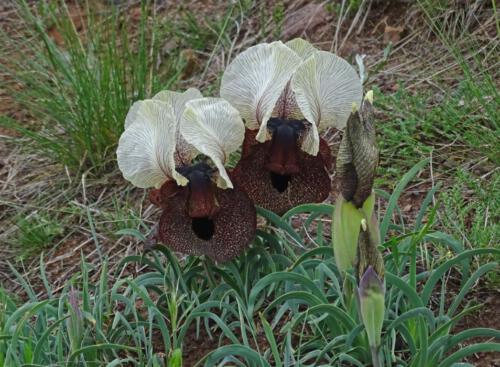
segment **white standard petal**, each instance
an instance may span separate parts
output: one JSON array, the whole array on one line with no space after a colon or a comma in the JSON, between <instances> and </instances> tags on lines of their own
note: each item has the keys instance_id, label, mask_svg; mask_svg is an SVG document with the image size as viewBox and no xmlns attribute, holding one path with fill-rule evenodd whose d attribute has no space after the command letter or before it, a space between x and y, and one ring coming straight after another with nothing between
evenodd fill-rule
<instances>
[{"instance_id":1,"label":"white standard petal","mask_svg":"<svg viewBox=\"0 0 500 367\"><path fill-rule=\"evenodd\" d=\"M360 80L354 68L345 60L329 52L323 51L317 51L299 66L292 79L292 88L295 94L297 103L305 118L314 125L304 140L302 149L310 154L317 155L319 148L319 137L318 130L322 131L328 127L333 126L340 129L345 127L348 118L351 112L353 103L360 105L362 97L362 88Z\"/></svg>"},{"instance_id":2,"label":"white standard petal","mask_svg":"<svg viewBox=\"0 0 500 367\"><path fill-rule=\"evenodd\" d=\"M222 77L220 95L234 106L240 113L249 129L259 129L256 139L262 142L267 139L267 124L277 101L288 82L301 61L297 54L281 42L277 41L269 44L265 43L251 47L237 56L228 66Z\"/></svg>"},{"instance_id":3,"label":"white standard petal","mask_svg":"<svg viewBox=\"0 0 500 367\"><path fill-rule=\"evenodd\" d=\"M185 141L180 132L181 119L187 102L194 99L203 98L201 92L195 88L190 88L182 93L167 90L157 93L153 98L153 100L158 100L166 103L171 106L177 123L176 138L176 151L174 156L175 158L176 165L189 165L193 159L197 154L196 150L189 144Z\"/></svg>"},{"instance_id":4,"label":"white standard petal","mask_svg":"<svg viewBox=\"0 0 500 367\"><path fill-rule=\"evenodd\" d=\"M136 102L136 115L134 120L126 129L120 138L117 151L117 157L118 165L124 177L138 187L144 188L153 187L160 187L167 179L174 178L181 185L187 184L187 179L175 171L174 153L176 148L175 137L177 124L174 117L173 109L163 102L151 100Z\"/></svg>"},{"instance_id":5,"label":"white standard petal","mask_svg":"<svg viewBox=\"0 0 500 367\"><path fill-rule=\"evenodd\" d=\"M124 127L126 129L134 122L138 120L138 116L140 108L142 101L135 101L129 110L126 117Z\"/></svg>"},{"instance_id":6,"label":"white standard petal","mask_svg":"<svg viewBox=\"0 0 500 367\"><path fill-rule=\"evenodd\" d=\"M305 60L316 52L317 50L312 44L300 38L296 38L287 42L285 45L291 49L303 60Z\"/></svg>"},{"instance_id":7,"label":"white standard petal","mask_svg":"<svg viewBox=\"0 0 500 367\"><path fill-rule=\"evenodd\" d=\"M186 104L189 100L198 99L203 97L201 93L198 89L194 88L190 88L182 93L167 90L157 93L153 98L153 100L158 100L166 103L172 107L176 119L179 125L180 124L183 112L185 108Z\"/></svg>"},{"instance_id":8,"label":"white standard petal","mask_svg":"<svg viewBox=\"0 0 500 367\"><path fill-rule=\"evenodd\" d=\"M228 102L220 98L204 98L193 100L188 102L185 109L181 126L181 133L188 143L194 146L198 151L211 158L217 168L222 179L221 186L232 188L233 186L224 167L230 153L236 151L241 145L244 138L245 128L242 120L237 110Z\"/></svg>"}]
</instances>

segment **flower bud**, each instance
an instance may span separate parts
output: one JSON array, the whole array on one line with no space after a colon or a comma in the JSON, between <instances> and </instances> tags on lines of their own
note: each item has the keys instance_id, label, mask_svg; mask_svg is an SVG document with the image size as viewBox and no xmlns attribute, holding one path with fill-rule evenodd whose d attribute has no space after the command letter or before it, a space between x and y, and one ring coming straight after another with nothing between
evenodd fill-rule
<instances>
[{"instance_id":1,"label":"flower bud","mask_svg":"<svg viewBox=\"0 0 500 367\"><path fill-rule=\"evenodd\" d=\"M374 194L371 194L364 203L360 211L363 215L363 219L360 225L360 232L358 237L356 258L355 263L358 282L370 265L381 278L384 274L384 265L382 255L378 249L380 242L380 236L378 222L374 210Z\"/></svg>"},{"instance_id":2,"label":"flower bud","mask_svg":"<svg viewBox=\"0 0 500 367\"><path fill-rule=\"evenodd\" d=\"M368 266L360 280L358 290L361 318L366 330L370 347L374 349L380 347L381 333L385 312L384 285L383 283L372 266Z\"/></svg>"},{"instance_id":3,"label":"flower bud","mask_svg":"<svg viewBox=\"0 0 500 367\"><path fill-rule=\"evenodd\" d=\"M371 193L375 175L375 171L378 164L378 151L376 144L372 102L373 100L373 92L369 91L366 95L361 107L357 112L353 105L353 111L349 117L343 138L340 145L337 160L337 172L340 182L341 192L345 199L353 202L356 207L360 208Z\"/></svg>"},{"instance_id":4,"label":"flower bud","mask_svg":"<svg viewBox=\"0 0 500 367\"><path fill-rule=\"evenodd\" d=\"M68 306L69 316L66 322L67 329L71 347L71 350L74 351L80 348L83 338L84 331L85 329L83 315L79 303L78 295L78 291L72 287L68 293Z\"/></svg>"},{"instance_id":5,"label":"flower bud","mask_svg":"<svg viewBox=\"0 0 500 367\"><path fill-rule=\"evenodd\" d=\"M176 348L172 353L171 357L169 359L168 367L182 367L182 351L180 348Z\"/></svg>"}]
</instances>

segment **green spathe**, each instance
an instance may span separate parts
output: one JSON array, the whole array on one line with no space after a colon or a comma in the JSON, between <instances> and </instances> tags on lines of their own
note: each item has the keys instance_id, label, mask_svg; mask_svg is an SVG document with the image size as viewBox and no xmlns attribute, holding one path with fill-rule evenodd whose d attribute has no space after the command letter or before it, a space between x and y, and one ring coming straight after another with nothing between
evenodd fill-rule
<instances>
[{"instance_id":1,"label":"green spathe","mask_svg":"<svg viewBox=\"0 0 500 367\"><path fill-rule=\"evenodd\" d=\"M358 209L353 203L345 200L342 195L338 196L335 207L333 229L333 238L332 238L335 257L338 269L342 273L346 271L354 265L356 260L358 241L362 220L371 220L373 212L375 199L373 192L365 201L362 207Z\"/></svg>"}]
</instances>

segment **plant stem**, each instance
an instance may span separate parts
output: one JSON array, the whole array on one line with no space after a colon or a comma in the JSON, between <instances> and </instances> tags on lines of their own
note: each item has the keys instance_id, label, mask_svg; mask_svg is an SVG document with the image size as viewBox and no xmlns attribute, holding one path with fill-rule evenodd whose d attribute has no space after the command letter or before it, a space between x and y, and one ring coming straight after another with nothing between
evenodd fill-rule
<instances>
[{"instance_id":1,"label":"plant stem","mask_svg":"<svg viewBox=\"0 0 500 367\"><path fill-rule=\"evenodd\" d=\"M373 367L383 367L383 365L380 361L378 354L378 348L375 346L371 346L370 349L371 349L372 361Z\"/></svg>"}]
</instances>

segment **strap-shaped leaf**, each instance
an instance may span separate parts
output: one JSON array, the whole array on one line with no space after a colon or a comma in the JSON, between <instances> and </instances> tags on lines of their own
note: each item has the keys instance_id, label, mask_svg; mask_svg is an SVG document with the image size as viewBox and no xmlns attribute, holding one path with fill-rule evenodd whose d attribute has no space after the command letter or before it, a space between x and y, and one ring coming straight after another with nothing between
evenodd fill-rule
<instances>
[{"instance_id":1,"label":"strap-shaped leaf","mask_svg":"<svg viewBox=\"0 0 500 367\"><path fill-rule=\"evenodd\" d=\"M296 101L304 116L313 126L304 140L302 149L310 154L316 155L319 149L319 132L331 126L339 128L344 128L351 111L353 102L359 106L362 98L362 88L359 77L353 67L345 60L329 52L323 51L317 51L299 66L292 79L292 88L295 94Z\"/></svg>"},{"instance_id":2,"label":"strap-shaped leaf","mask_svg":"<svg viewBox=\"0 0 500 367\"><path fill-rule=\"evenodd\" d=\"M270 118L277 101L301 61L299 56L292 50L279 41L271 43L264 43L251 47L237 56L227 68L222 78L220 95L234 106L240 113L249 129L259 129L256 139L263 143L267 138L267 122Z\"/></svg>"},{"instance_id":3,"label":"strap-shaped leaf","mask_svg":"<svg viewBox=\"0 0 500 367\"><path fill-rule=\"evenodd\" d=\"M181 126L181 132L186 141L193 146L200 152L211 158L218 170L222 180L219 180L218 185L223 188L227 187L232 188L233 186L224 167L230 153L236 151L241 145L243 141L245 128L242 120L237 110L228 102L219 98L204 98L190 101L186 104L186 108L183 114Z\"/></svg>"}]
</instances>

